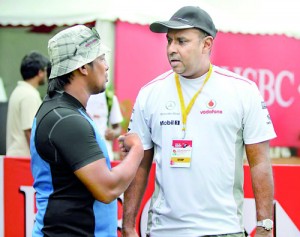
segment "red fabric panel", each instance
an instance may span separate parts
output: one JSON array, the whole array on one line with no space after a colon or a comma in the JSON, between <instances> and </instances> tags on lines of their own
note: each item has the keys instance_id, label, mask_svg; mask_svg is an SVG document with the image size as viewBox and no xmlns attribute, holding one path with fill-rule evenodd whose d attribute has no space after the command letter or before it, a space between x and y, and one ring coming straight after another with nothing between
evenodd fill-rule
<instances>
[{"instance_id":1,"label":"red fabric panel","mask_svg":"<svg viewBox=\"0 0 300 237\"><path fill-rule=\"evenodd\" d=\"M33 179L30 170L30 159L26 158L5 158L4 161L4 216L5 236L25 236L25 197L24 193L19 190L21 186L33 186Z\"/></svg>"}]
</instances>

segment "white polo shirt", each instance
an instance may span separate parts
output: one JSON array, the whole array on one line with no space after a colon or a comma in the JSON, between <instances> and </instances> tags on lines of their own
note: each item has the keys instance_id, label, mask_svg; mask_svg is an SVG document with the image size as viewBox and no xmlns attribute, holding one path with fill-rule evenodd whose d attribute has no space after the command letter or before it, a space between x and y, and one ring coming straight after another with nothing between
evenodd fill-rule
<instances>
[{"instance_id":1,"label":"white polo shirt","mask_svg":"<svg viewBox=\"0 0 300 237\"><path fill-rule=\"evenodd\" d=\"M7 121L6 144L6 155L13 157L30 157L30 153L29 146L25 134L25 130L31 129L33 123L34 117L40 106L42 102L40 95L37 89L30 84L25 81L18 81L17 86L12 93L9 99Z\"/></svg>"},{"instance_id":2,"label":"white polo shirt","mask_svg":"<svg viewBox=\"0 0 300 237\"><path fill-rule=\"evenodd\" d=\"M276 136L268 111L255 83L229 71L213 66L213 73L195 102L187 118L186 131L186 138L193 141L191 164L189 168L175 168L170 166L170 161L173 139L182 139L182 121L180 104L173 72L169 71L150 82L141 89L137 98L129 127L131 131L137 132L141 137L145 150L155 147L156 177L156 188L152 198L148 219L148 230L152 237L188 237L243 232L242 208L244 195L243 190L243 164L244 144L252 144L271 139ZM186 107L207 76L206 75L196 79L186 79L180 76L180 81Z\"/></svg>"}]
</instances>

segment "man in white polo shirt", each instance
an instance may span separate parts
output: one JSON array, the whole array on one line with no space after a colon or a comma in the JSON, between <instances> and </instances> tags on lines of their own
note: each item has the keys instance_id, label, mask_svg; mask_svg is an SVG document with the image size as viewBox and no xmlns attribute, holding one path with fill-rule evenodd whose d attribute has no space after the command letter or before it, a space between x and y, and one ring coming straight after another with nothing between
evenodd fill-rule
<instances>
[{"instance_id":1,"label":"man in white polo shirt","mask_svg":"<svg viewBox=\"0 0 300 237\"><path fill-rule=\"evenodd\" d=\"M210 55L217 31L211 17L199 7L187 6L178 10L169 21L155 22L150 25L150 30L157 33L166 33L167 45L167 54L172 70L165 73L150 82L141 89L136 100L128 130L138 133L142 140L144 148L144 157L135 178L124 195L123 237L137 236L135 229L135 219L147 183L147 179L153 159L156 163L156 184L148 215L147 235L151 237L197 237L201 236L244 237L243 214L243 155L245 150L250 167L258 221L255 236L272 236L273 200L273 183L272 170L269 157L269 140L276 137L268 111L255 83L238 75L211 64Z\"/></svg>"},{"instance_id":2,"label":"man in white polo shirt","mask_svg":"<svg viewBox=\"0 0 300 237\"><path fill-rule=\"evenodd\" d=\"M23 81L19 81L16 87L13 91L9 99L7 119L6 144L6 155L12 157L30 157L29 145L31 133L31 129L34 117L38 109L42 102L40 95L37 89L40 85L44 85L47 79L47 67L49 60L42 54L33 51L26 55L22 59L20 71L23 79Z\"/></svg>"}]
</instances>

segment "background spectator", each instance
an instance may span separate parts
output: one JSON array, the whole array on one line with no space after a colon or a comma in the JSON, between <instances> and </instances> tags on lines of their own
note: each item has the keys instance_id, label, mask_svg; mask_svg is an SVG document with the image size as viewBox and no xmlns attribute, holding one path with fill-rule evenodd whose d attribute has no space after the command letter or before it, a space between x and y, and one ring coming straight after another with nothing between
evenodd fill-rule
<instances>
[{"instance_id":1,"label":"background spectator","mask_svg":"<svg viewBox=\"0 0 300 237\"><path fill-rule=\"evenodd\" d=\"M24 56L24 57L21 63L20 71L23 79L23 81L18 81L16 88L13 91L9 99L7 118L6 145L6 155L15 157L17 156L30 157L29 145L31 133L31 129L34 117L42 101L39 93L37 89L39 85L44 85L47 79L47 67L49 60L43 55L38 52L34 51Z\"/></svg>"}]
</instances>

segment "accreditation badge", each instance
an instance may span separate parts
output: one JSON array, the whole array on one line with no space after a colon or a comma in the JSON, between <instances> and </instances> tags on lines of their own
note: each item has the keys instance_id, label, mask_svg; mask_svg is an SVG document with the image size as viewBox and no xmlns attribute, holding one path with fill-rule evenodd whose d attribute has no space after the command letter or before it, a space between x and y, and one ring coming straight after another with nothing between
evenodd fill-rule
<instances>
[{"instance_id":1,"label":"accreditation badge","mask_svg":"<svg viewBox=\"0 0 300 237\"><path fill-rule=\"evenodd\" d=\"M173 167L185 168L190 167L191 163L192 145L192 140L189 140L184 139L180 140L172 140L172 148L170 162L170 166Z\"/></svg>"}]
</instances>

